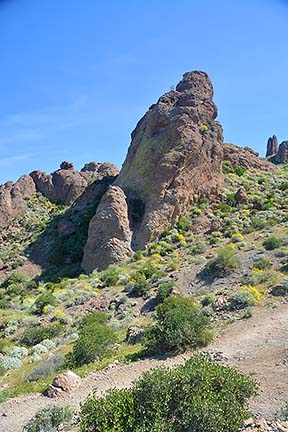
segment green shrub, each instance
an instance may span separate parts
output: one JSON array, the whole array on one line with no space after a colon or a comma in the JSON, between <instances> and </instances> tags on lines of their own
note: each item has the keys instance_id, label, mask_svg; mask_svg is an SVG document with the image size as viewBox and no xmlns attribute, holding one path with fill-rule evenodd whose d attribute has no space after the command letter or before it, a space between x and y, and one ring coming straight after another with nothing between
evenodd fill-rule
<instances>
[{"instance_id":1,"label":"green shrub","mask_svg":"<svg viewBox=\"0 0 288 432\"><path fill-rule=\"evenodd\" d=\"M190 298L172 296L165 299L163 303L157 306L156 311L156 324L147 329L145 340L145 344L148 350L152 352L166 352L178 350L184 350L189 347L195 347L207 344L211 340L212 336L209 330L209 324L207 318L202 315L200 306Z\"/></svg>"},{"instance_id":2,"label":"green shrub","mask_svg":"<svg viewBox=\"0 0 288 432\"><path fill-rule=\"evenodd\" d=\"M108 268L101 273L101 277L100 278L103 283L108 287L116 285L117 282L120 274L121 273L121 269L119 267L115 266L109 266Z\"/></svg>"},{"instance_id":3,"label":"green shrub","mask_svg":"<svg viewBox=\"0 0 288 432\"><path fill-rule=\"evenodd\" d=\"M243 290L234 293L229 299L229 306L230 310L234 310L243 309L247 307L253 306L256 304L256 300L251 291L252 290L245 289L241 289Z\"/></svg>"},{"instance_id":4,"label":"green shrub","mask_svg":"<svg viewBox=\"0 0 288 432\"><path fill-rule=\"evenodd\" d=\"M23 432L56 432L61 425L70 423L73 417L73 412L70 407L66 406L59 406L55 405L38 411L36 414L24 427Z\"/></svg>"},{"instance_id":5,"label":"green shrub","mask_svg":"<svg viewBox=\"0 0 288 432\"><path fill-rule=\"evenodd\" d=\"M279 248L282 244L281 240L278 238L274 236L272 236L263 241L263 247L267 250L273 250Z\"/></svg>"},{"instance_id":6,"label":"green shrub","mask_svg":"<svg viewBox=\"0 0 288 432\"><path fill-rule=\"evenodd\" d=\"M257 386L252 380L233 369L216 363L209 362L204 355L195 355L183 365L170 369L156 369L143 375L141 379L137 381L131 389L109 391L107 396L98 397L92 396L82 406L80 428L81 432L141 432L150 431L161 432L165 431L170 432L237 432L242 422L249 416L248 405L248 399L257 394Z\"/></svg>"},{"instance_id":7,"label":"green shrub","mask_svg":"<svg viewBox=\"0 0 288 432\"><path fill-rule=\"evenodd\" d=\"M173 290L174 284L174 282L170 281L172 282L166 282L159 285L156 296L156 303L159 304L164 302L164 300L170 296Z\"/></svg>"},{"instance_id":8,"label":"green shrub","mask_svg":"<svg viewBox=\"0 0 288 432\"><path fill-rule=\"evenodd\" d=\"M231 246L226 246L219 249L217 257L209 261L204 268L204 272L214 276L221 277L231 273L239 268L239 260L235 255L235 251Z\"/></svg>"},{"instance_id":9,"label":"green shrub","mask_svg":"<svg viewBox=\"0 0 288 432\"><path fill-rule=\"evenodd\" d=\"M202 306L205 307L212 304L215 300L215 295L213 293L209 293L205 295L201 302Z\"/></svg>"},{"instance_id":10,"label":"green shrub","mask_svg":"<svg viewBox=\"0 0 288 432\"><path fill-rule=\"evenodd\" d=\"M234 173L239 176L243 176L246 170L242 167L240 166L236 166L234 169Z\"/></svg>"},{"instance_id":11,"label":"green shrub","mask_svg":"<svg viewBox=\"0 0 288 432\"><path fill-rule=\"evenodd\" d=\"M112 328L105 322L99 323L98 318L95 321L95 316L91 317L87 316L85 324L81 324L79 335L79 339L75 342L72 353L67 354L67 363L76 366L80 366L102 358L106 355L110 347L116 340L116 336Z\"/></svg>"},{"instance_id":12,"label":"green shrub","mask_svg":"<svg viewBox=\"0 0 288 432\"><path fill-rule=\"evenodd\" d=\"M253 267L260 270L265 270L270 268L271 267L271 263L270 262L267 258L263 257L261 257L254 262Z\"/></svg>"},{"instance_id":13,"label":"green shrub","mask_svg":"<svg viewBox=\"0 0 288 432\"><path fill-rule=\"evenodd\" d=\"M288 401L286 401L283 406L283 407L278 410L276 414L276 418L279 419L281 419L285 421L288 421Z\"/></svg>"},{"instance_id":14,"label":"green shrub","mask_svg":"<svg viewBox=\"0 0 288 432\"><path fill-rule=\"evenodd\" d=\"M25 345L29 347L33 346L39 343L45 339L51 339L57 336L62 332L63 328L60 323L54 323L56 324L47 325L43 325L35 327L28 328L20 337L19 340L20 343Z\"/></svg>"},{"instance_id":15,"label":"green shrub","mask_svg":"<svg viewBox=\"0 0 288 432\"><path fill-rule=\"evenodd\" d=\"M205 251L206 253L207 246L205 242L203 241L199 241L192 245L190 250L191 254L195 255L204 253Z\"/></svg>"},{"instance_id":16,"label":"green shrub","mask_svg":"<svg viewBox=\"0 0 288 432\"><path fill-rule=\"evenodd\" d=\"M82 407L81 416L81 423L80 427L82 432L127 432L131 432L135 431L134 427L136 414L135 411L132 391L128 389L113 389L108 391L105 397L93 397L87 400Z\"/></svg>"},{"instance_id":17,"label":"green shrub","mask_svg":"<svg viewBox=\"0 0 288 432\"><path fill-rule=\"evenodd\" d=\"M130 290L131 294L132 294L136 296L145 296L149 291L149 284L144 275L139 275L135 283L133 283L131 291Z\"/></svg>"},{"instance_id":18,"label":"green shrub","mask_svg":"<svg viewBox=\"0 0 288 432\"><path fill-rule=\"evenodd\" d=\"M35 312L38 314L42 314L44 310L45 306L55 306L57 302L57 300L55 296L51 293L50 292L46 292L42 294L36 299L34 305L36 309Z\"/></svg>"},{"instance_id":19,"label":"green shrub","mask_svg":"<svg viewBox=\"0 0 288 432\"><path fill-rule=\"evenodd\" d=\"M222 163L222 170L223 174L227 175L228 174L233 172L233 169L230 162L231 161L225 160Z\"/></svg>"},{"instance_id":20,"label":"green shrub","mask_svg":"<svg viewBox=\"0 0 288 432\"><path fill-rule=\"evenodd\" d=\"M184 216L180 218L177 224L177 228L180 232L184 232L188 231L191 227L191 221L186 217Z\"/></svg>"}]
</instances>

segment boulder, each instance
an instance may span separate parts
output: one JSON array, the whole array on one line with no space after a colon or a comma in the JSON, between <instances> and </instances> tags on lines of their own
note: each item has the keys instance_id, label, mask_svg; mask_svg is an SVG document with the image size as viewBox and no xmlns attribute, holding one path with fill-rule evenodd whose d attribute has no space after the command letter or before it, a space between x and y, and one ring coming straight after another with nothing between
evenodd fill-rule
<instances>
[{"instance_id":1,"label":"boulder","mask_svg":"<svg viewBox=\"0 0 288 432\"><path fill-rule=\"evenodd\" d=\"M249 203L249 199L244 188L242 187L240 187L236 193L235 196L236 201L241 204L245 204Z\"/></svg>"},{"instance_id":2,"label":"boulder","mask_svg":"<svg viewBox=\"0 0 288 432\"><path fill-rule=\"evenodd\" d=\"M81 378L73 372L69 371L61 373L55 377L51 385L50 384L47 390L47 396L51 398L60 397L64 396L67 393L71 393L76 391L80 386L81 382Z\"/></svg>"}]
</instances>

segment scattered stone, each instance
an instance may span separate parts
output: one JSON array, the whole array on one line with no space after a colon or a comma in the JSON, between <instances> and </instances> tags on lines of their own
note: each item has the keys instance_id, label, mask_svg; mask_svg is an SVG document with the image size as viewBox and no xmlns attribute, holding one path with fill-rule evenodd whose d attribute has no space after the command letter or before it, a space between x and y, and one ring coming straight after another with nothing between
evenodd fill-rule
<instances>
[{"instance_id":1,"label":"scattered stone","mask_svg":"<svg viewBox=\"0 0 288 432\"><path fill-rule=\"evenodd\" d=\"M249 203L249 199L244 188L242 187L240 187L236 193L235 196L235 200L236 198L237 203L243 204L247 204Z\"/></svg>"},{"instance_id":2,"label":"scattered stone","mask_svg":"<svg viewBox=\"0 0 288 432\"><path fill-rule=\"evenodd\" d=\"M142 328L138 326L132 326L127 329L126 339L124 340L129 344L133 345L139 343L143 338L145 333L143 328Z\"/></svg>"}]
</instances>

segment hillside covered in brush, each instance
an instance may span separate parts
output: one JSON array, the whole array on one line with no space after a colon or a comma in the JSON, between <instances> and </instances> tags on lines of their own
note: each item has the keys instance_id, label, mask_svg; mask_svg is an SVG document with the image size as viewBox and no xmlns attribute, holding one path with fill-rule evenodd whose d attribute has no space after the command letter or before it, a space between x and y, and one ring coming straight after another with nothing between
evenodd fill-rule
<instances>
[{"instance_id":1,"label":"hillside covered in brush","mask_svg":"<svg viewBox=\"0 0 288 432\"><path fill-rule=\"evenodd\" d=\"M90 162L78 172L71 163L63 162L60 169L51 174L35 171L14 184L9 182L0 187L1 236L0 263L0 411L6 431L19 431L41 409L45 409L50 430L57 430L58 425L52 424L51 399L58 398L76 412L83 401L79 422L63 408L63 421L71 431L189 431L237 432L241 426L249 431L259 426L255 420L246 423L250 408L255 419L261 417L263 431L283 431L286 426L288 391L287 370L287 333L285 338L285 322L288 316L288 167L285 160L272 160L279 150L272 138L268 142L268 159L262 159L251 149L223 143L222 126L216 121L217 109L213 101L213 86L206 72L187 72L176 88L160 97L137 124L126 159L120 173L113 164ZM146 374L129 390L125 389L144 372L161 365L174 366L170 371L156 370ZM39 423L41 416L36 416L26 431L33 432L33 422ZM100 392L115 387L122 389L109 391L105 396ZM93 388L100 389L98 395L90 396ZM16 410L22 407L21 419Z\"/></svg>"}]
</instances>

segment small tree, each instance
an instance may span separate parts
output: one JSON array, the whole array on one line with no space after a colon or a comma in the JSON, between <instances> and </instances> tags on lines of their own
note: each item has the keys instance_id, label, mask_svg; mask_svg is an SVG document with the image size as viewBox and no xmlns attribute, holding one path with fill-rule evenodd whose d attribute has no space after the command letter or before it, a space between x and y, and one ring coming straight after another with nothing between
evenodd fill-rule
<instances>
[{"instance_id":1,"label":"small tree","mask_svg":"<svg viewBox=\"0 0 288 432\"><path fill-rule=\"evenodd\" d=\"M165 299L163 303L157 306L156 311L156 325L150 327L146 333L146 345L148 349L153 352L167 352L177 350L184 350L189 347L193 347L205 345L211 340L212 336L209 330L209 323L207 318L203 316L199 305L190 298L172 296Z\"/></svg>"},{"instance_id":2,"label":"small tree","mask_svg":"<svg viewBox=\"0 0 288 432\"><path fill-rule=\"evenodd\" d=\"M105 314L93 313L86 316L80 325L80 333L79 338L73 348L73 352L68 357L68 361L78 366L94 361L94 360L103 358L107 353L110 347L116 340L116 335L112 328L107 324Z\"/></svg>"},{"instance_id":3,"label":"small tree","mask_svg":"<svg viewBox=\"0 0 288 432\"><path fill-rule=\"evenodd\" d=\"M230 246L226 246L219 249L217 257L208 262L204 269L206 273L213 275L211 276L216 276L221 277L231 273L239 268L239 261L235 254L234 249Z\"/></svg>"}]
</instances>

